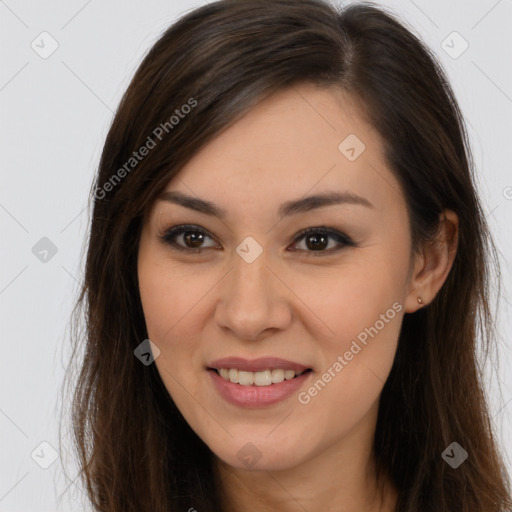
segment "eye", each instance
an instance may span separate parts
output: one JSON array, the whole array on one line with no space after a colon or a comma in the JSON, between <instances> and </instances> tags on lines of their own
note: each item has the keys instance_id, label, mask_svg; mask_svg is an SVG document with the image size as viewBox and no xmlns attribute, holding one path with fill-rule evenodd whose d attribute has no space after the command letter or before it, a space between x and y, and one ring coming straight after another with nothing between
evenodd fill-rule
<instances>
[{"instance_id":1,"label":"eye","mask_svg":"<svg viewBox=\"0 0 512 512\"><path fill-rule=\"evenodd\" d=\"M309 228L298 233L294 241L295 245L300 240L304 239L303 248L298 250L305 250L312 253L312 256L319 256L336 252L347 246L355 246L355 243L345 234L335 229L326 227L318 227L314 228ZM333 248L331 244L330 250L326 250L329 246L329 239L333 240L338 244L337 248L335 243ZM294 252L296 249L292 249Z\"/></svg>"},{"instance_id":2,"label":"eye","mask_svg":"<svg viewBox=\"0 0 512 512\"><path fill-rule=\"evenodd\" d=\"M298 250L310 252L312 256L319 256L336 252L347 246L355 246L356 244L345 234L335 229L327 227L316 227L303 230L296 235L293 244L295 245L304 238L304 246ZM200 253L205 249L215 247L215 245L205 246L204 243L206 239L214 240L207 232L195 225L179 225L166 230L163 234L159 236L162 242L178 250L191 253ZM335 242L334 247L329 247L329 239ZM297 250L295 247L292 252Z\"/></svg>"},{"instance_id":3,"label":"eye","mask_svg":"<svg viewBox=\"0 0 512 512\"><path fill-rule=\"evenodd\" d=\"M198 226L190 225L179 225L165 231L165 233L159 237L161 241L169 245L178 250L195 253L201 252L205 247L202 245L205 239L212 238L203 230L198 228ZM175 240L181 238L185 245L180 244Z\"/></svg>"}]
</instances>

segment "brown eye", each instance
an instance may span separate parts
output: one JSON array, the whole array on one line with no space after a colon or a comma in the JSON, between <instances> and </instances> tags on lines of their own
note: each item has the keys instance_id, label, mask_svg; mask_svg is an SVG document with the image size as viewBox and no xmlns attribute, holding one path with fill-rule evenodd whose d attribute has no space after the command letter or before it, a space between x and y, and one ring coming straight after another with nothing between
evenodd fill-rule
<instances>
[{"instance_id":1,"label":"brown eye","mask_svg":"<svg viewBox=\"0 0 512 512\"><path fill-rule=\"evenodd\" d=\"M312 254L316 256L322 253L330 254L339 250L347 246L353 246L355 245L349 237L342 233L331 228L321 227L316 228L309 228L300 232L294 240L294 244L297 244L299 241L304 239L303 247L298 249L300 250L318 254ZM334 241L333 245L330 240Z\"/></svg>"},{"instance_id":2,"label":"brown eye","mask_svg":"<svg viewBox=\"0 0 512 512\"><path fill-rule=\"evenodd\" d=\"M200 247L204 240L204 234L202 233L191 231L184 231L183 234L183 240L188 247L190 247L195 248Z\"/></svg>"},{"instance_id":3,"label":"brown eye","mask_svg":"<svg viewBox=\"0 0 512 512\"><path fill-rule=\"evenodd\" d=\"M191 252L199 252L209 247L204 245L205 239L212 239L206 232L193 225L183 225L179 226L176 226L168 230L160 237L163 242L179 250Z\"/></svg>"},{"instance_id":4,"label":"brown eye","mask_svg":"<svg viewBox=\"0 0 512 512\"><path fill-rule=\"evenodd\" d=\"M322 227L309 228L298 233L294 240L294 245L297 245L299 241L304 240L303 247L290 249L292 252L297 250L308 253L314 256L328 255L336 252L348 246L355 246L356 244L346 235L332 228ZM161 241L175 249L186 252L193 253L198 253L202 252L206 249L216 248L215 242L213 245L205 245L205 241L209 239L213 241L213 238L205 231L197 226L191 225L179 225L166 230L164 234L160 236Z\"/></svg>"},{"instance_id":5,"label":"brown eye","mask_svg":"<svg viewBox=\"0 0 512 512\"><path fill-rule=\"evenodd\" d=\"M327 248L329 241L329 235L319 234L311 234L305 235L305 242L308 249L315 250L319 250Z\"/></svg>"}]
</instances>

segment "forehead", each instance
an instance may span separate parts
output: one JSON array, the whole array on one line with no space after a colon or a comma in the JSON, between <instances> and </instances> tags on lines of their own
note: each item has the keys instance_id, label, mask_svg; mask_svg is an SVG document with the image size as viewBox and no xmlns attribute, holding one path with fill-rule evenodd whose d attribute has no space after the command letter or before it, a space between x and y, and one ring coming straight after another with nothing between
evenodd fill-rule
<instances>
[{"instance_id":1,"label":"forehead","mask_svg":"<svg viewBox=\"0 0 512 512\"><path fill-rule=\"evenodd\" d=\"M280 204L292 198L327 190L349 191L365 196L377 206L385 200L385 194L398 194L400 190L395 178L384 162L382 141L377 132L361 116L354 101L341 91L318 87L312 84L302 84L279 91L258 104L199 151L168 184L166 190L177 190L203 198L209 198L219 204L233 203L263 205L276 201Z\"/></svg>"}]
</instances>

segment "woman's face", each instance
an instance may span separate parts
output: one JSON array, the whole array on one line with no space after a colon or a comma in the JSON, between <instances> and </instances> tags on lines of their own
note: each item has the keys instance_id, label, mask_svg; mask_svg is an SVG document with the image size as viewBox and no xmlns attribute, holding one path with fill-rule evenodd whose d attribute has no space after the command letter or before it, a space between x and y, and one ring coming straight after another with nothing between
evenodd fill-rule
<instances>
[{"instance_id":1,"label":"woman's face","mask_svg":"<svg viewBox=\"0 0 512 512\"><path fill-rule=\"evenodd\" d=\"M309 461L329 449L331 454L357 447L370 440L375 425L379 396L393 362L403 314L417 309L416 294L411 284L411 241L405 200L398 183L385 164L379 135L361 119L348 97L311 85L301 85L278 93L264 101L201 150L167 185L166 192L155 204L143 228L139 249L138 272L140 292L149 338L161 351L155 362L165 386L190 426L221 460L233 467L271 470L291 468ZM339 195L339 202L307 199L320 194ZM169 229L186 223L184 231L172 233Z\"/></svg>"}]
</instances>

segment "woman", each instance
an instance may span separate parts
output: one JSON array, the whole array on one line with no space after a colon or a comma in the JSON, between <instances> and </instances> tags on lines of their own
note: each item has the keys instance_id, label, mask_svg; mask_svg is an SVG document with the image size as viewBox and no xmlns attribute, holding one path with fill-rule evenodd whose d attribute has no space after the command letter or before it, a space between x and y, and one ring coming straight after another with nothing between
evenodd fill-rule
<instances>
[{"instance_id":1,"label":"woman","mask_svg":"<svg viewBox=\"0 0 512 512\"><path fill-rule=\"evenodd\" d=\"M168 29L145 57L122 100L107 137L93 191L94 205L84 284L78 305L86 308L87 330L86 349L72 406L76 446L90 500L98 511L362 511L506 511L511 505L508 479L494 440L477 365L476 343L478 331L490 347L494 327L488 305L489 265L494 249L473 182L473 164L462 117L446 78L430 51L391 15L367 3L337 9L319 0L220 1L191 11Z\"/></svg>"}]
</instances>

